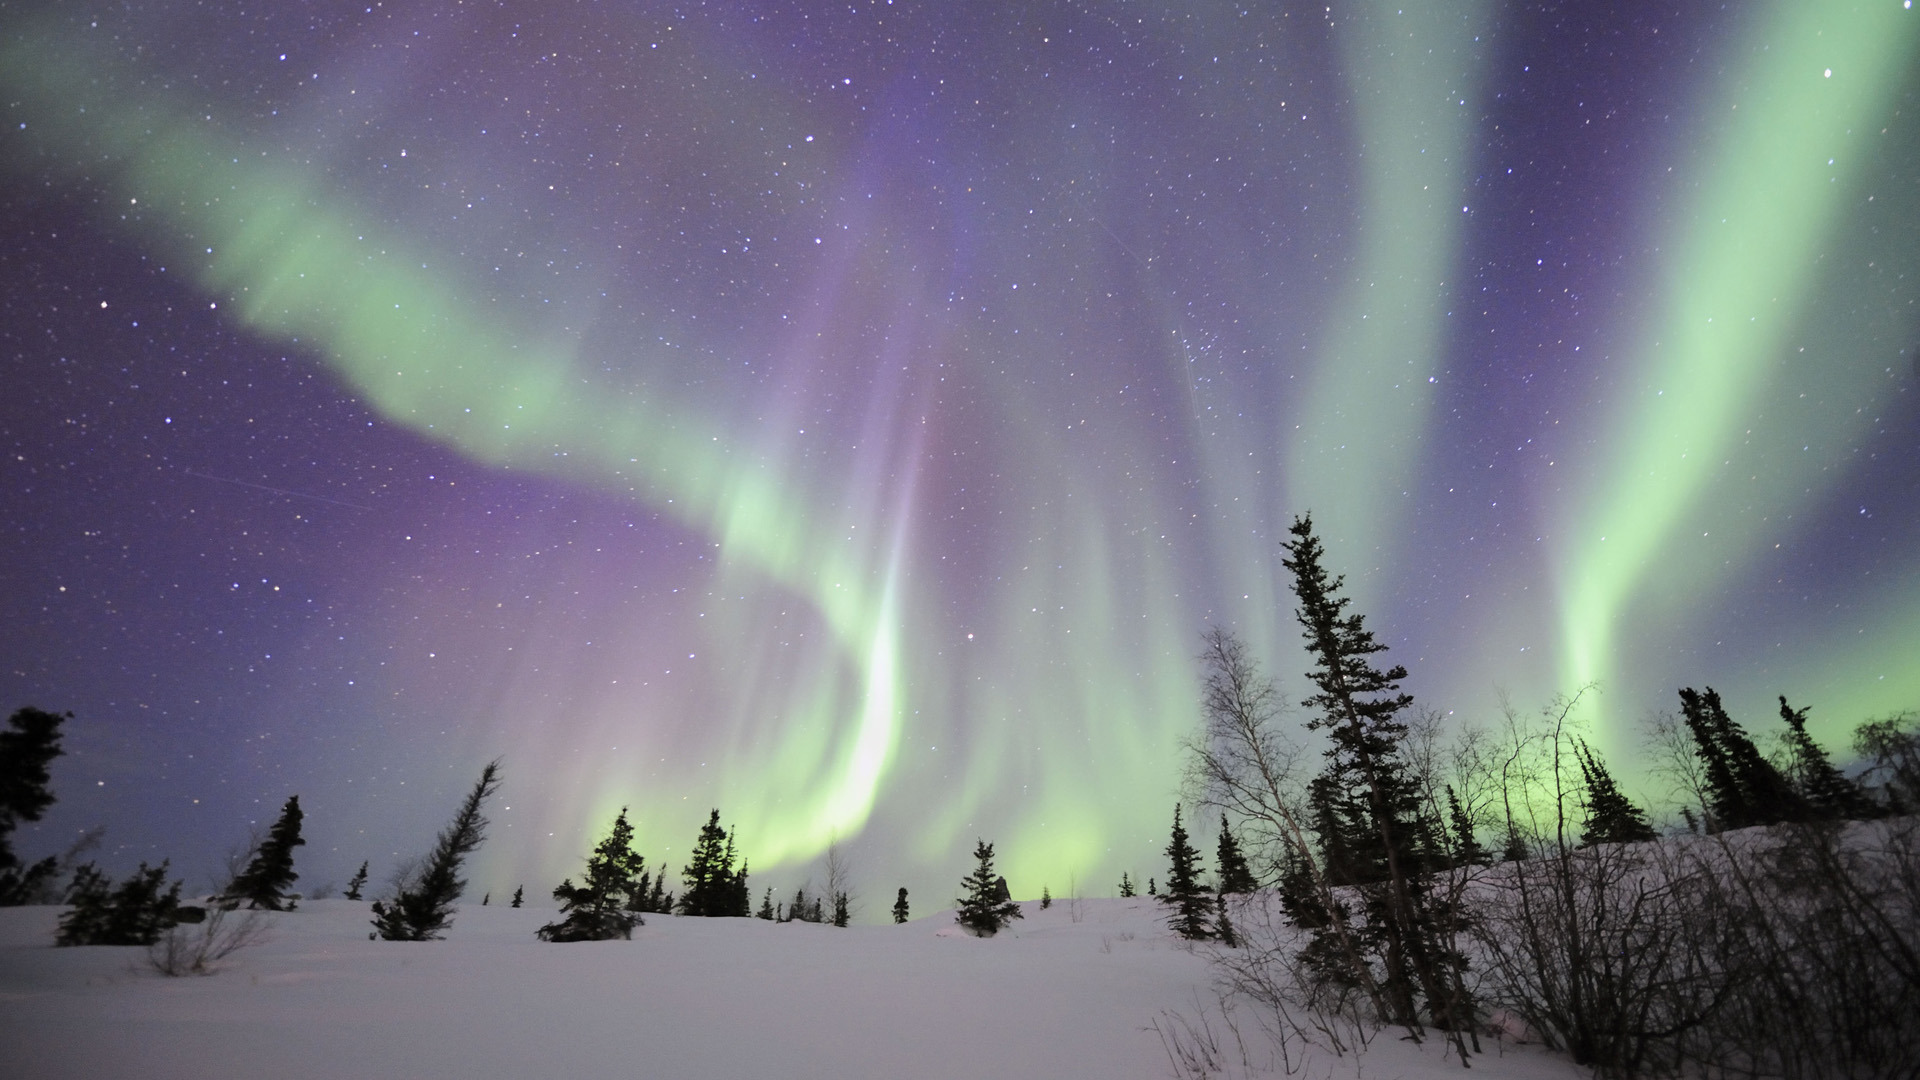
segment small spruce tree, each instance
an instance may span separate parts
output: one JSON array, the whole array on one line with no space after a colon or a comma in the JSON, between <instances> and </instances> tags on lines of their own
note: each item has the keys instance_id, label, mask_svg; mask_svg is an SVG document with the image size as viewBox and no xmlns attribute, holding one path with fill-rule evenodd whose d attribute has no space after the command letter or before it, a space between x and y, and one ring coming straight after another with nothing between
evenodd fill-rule
<instances>
[{"instance_id":1,"label":"small spruce tree","mask_svg":"<svg viewBox=\"0 0 1920 1080\"><path fill-rule=\"evenodd\" d=\"M1792 760L1792 781L1796 791L1808 806L1810 817L1823 820L1861 820L1879 816L1878 809L1859 786L1832 764L1825 750L1807 733L1806 726L1808 708L1792 709L1784 696L1779 696L1780 715L1789 730L1785 740Z\"/></svg>"},{"instance_id":2,"label":"small spruce tree","mask_svg":"<svg viewBox=\"0 0 1920 1080\"><path fill-rule=\"evenodd\" d=\"M897 897L892 909L895 924L905 924L909 919L909 911L908 892L905 887L900 887Z\"/></svg>"},{"instance_id":3,"label":"small spruce tree","mask_svg":"<svg viewBox=\"0 0 1920 1080\"><path fill-rule=\"evenodd\" d=\"M151 945L177 921L181 884L178 880L166 887L167 862L151 869L143 861L136 872L115 889L90 863L78 868L67 899L72 907L60 918L56 946L111 945Z\"/></svg>"},{"instance_id":4,"label":"small spruce tree","mask_svg":"<svg viewBox=\"0 0 1920 1080\"><path fill-rule=\"evenodd\" d=\"M1128 872L1123 871L1123 875L1119 885L1119 896L1122 898L1131 898L1137 895L1135 887L1131 881Z\"/></svg>"},{"instance_id":5,"label":"small spruce tree","mask_svg":"<svg viewBox=\"0 0 1920 1080\"><path fill-rule=\"evenodd\" d=\"M1223 896L1230 893L1253 893L1258 885L1246 857L1223 816L1217 850L1217 859L1219 883L1218 892Z\"/></svg>"},{"instance_id":6,"label":"small spruce tree","mask_svg":"<svg viewBox=\"0 0 1920 1080\"><path fill-rule=\"evenodd\" d=\"M535 936L550 942L567 942L630 939L633 927L644 922L638 912L632 909L632 902L641 889L639 879L645 858L632 850L633 831L623 806L606 839L596 846L578 887L567 878L552 892L566 918L538 929Z\"/></svg>"},{"instance_id":7,"label":"small spruce tree","mask_svg":"<svg viewBox=\"0 0 1920 1080\"><path fill-rule=\"evenodd\" d=\"M1209 909L1213 906L1208 897L1209 888L1200 881L1201 870L1198 851L1192 847L1181 820L1181 806L1176 804L1169 844L1165 852L1170 861L1168 888L1160 898L1174 909L1167 920L1174 931L1187 940L1202 940L1213 936L1208 921Z\"/></svg>"},{"instance_id":8,"label":"small spruce tree","mask_svg":"<svg viewBox=\"0 0 1920 1080\"><path fill-rule=\"evenodd\" d=\"M247 867L229 884L221 903L230 910L244 903L251 909L290 910L294 905L286 892L299 875L293 870L293 848L306 843L301 836L302 813L296 794L287 800L279 817L257 849Z\"/></svg>"},{"instance_id":9,"label":"small spruce tree","mask_svg":"<svg viewBox=\"0 0 1920 1080\"><path fill-rule=\"evenodd\" d=\"M978 839L974 855L977 864L975 872L961 882L967 894L957 899L956 921L975 936L991 937L1011 920L1023 917L1019 904L1011 900L1000 901L996 899L998 878L993 869L994 848L991 844Z\"/></svg>"},{"instance_id":10,"label":"small spruce tree","mask_svg":"<svg viewBox=\"0 0 1920 1080\"><path fill-rule=\"evenodd\" d=\"M1585 784L1587 819L1580 846L1587 847L1603 843L1641 842L1655 839L1657 835L1643 812L1621 792L1603 763L1582 739L1576 743L1576 752Z\"/></svg>"},{"instance_id":11,"label":"small spruce tree","mask_svg":"<svg viewBox=\"0 0 1920 1080\"><path fill-rule=\"evenodd\" d=\"M368 879L368 861L364 860L362 865L350 880L346 891L344 895L346 899L357 901L361 899L364 887Z\"/></svg>"},{"instance_id":12,"label":"small spruce tree","mask_svg":"<svg viewBox=\"0 0 1920 1080\"><path fill-rule=\"evenodd\" d=\"M771 888L769 887L765 890L762 903L756 914L757 919L772 921L776 919L775 907L771 899Z\"/></svg>"},{"instance_id":13,"label":"small spruce tree","mask_svg":"<svg viewBox=\"0 0 1920 1080\"><path fill-rule=\"evenodd\" d=\"M1460 802L1451 784L1444 786L1448 803L1449 822L1454 848L1454 862L1461 866L1486 866L1491 864L1491 856L1477 839L1472 820Z\"/></svg>"},{"instance_id":14,"label":"small spruce tree","mask_svg":"<svg viewBox=\"0 0 1920 1080\"><path fill-rule=\"evenodd\" d=\"M1042 910L1050 909L1052 902L1049 888L1043 884L1043 889L1042 896L1040 900L1040 906Z\"/></svg>"},{"instance_id":15,"label":"small spruce tree","mask_svg":"<svg viewBox=\"0 0 1920 1080\"><path fill-rule=\"evenodd\" d=\"M485 800L497 791L502 780L498 760L487 764L450 825L443 830L420 870L400 886L395 897L373 903L375 936L392 941L438 940L451 924L454 909L467 883L459 875L465 859L484 842L487 820L480 812Z\"/></svg>"},{"instance_id":16,"label":"small spruce tree","mask_svg":"<svg viewBox=\"0 0 1920 1080\"><path fill-rule=\"evenodd\" d=\"M524 886L517 886L510 903L510 907L517 909L523 906L524 896Z\"/></svg>"},{"instance_id":17,"label":"small spruce tree","mask_svg":"<svg viewBox=\"0 0 1920 1080\"><path fill-rule=\"evenodd\" d=\"M837 928L847 928L850 923L850 895L844 891L834 894L831 924Z\"/></svg>"}]
</instances>

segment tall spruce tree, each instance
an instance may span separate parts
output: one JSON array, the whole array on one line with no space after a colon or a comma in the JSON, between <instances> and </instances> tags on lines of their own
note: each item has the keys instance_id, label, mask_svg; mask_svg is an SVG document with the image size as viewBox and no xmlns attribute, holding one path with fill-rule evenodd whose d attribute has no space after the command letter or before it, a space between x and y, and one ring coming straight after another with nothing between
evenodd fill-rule
<instances>
[{"instance_id":1,"label":"tall spruce tree","mask_svg":"<svg viewBox=\"0 0 1920 1080\"><path fill-rule=\"evenodd\" d=\"M1324 550L1307 515L1292 522L1283 565L1293 574L1296 611L1314 665L1307 675L1317 691L1302 702L1313 714L1308 727L1328 733L1327 766L1311 786L1328 880L1356 885L1365 919L1358 935L1349 936L1377 952L1381 964L1380 1001L1389 1022L1418 1026L1423 998L1427 1017L1442 1029L1462 1030L1471 1019L1459 973L1465 959L1448 944L1447 915L1433 897L1427 875L1433 858L1426 841L1439 831L1422 818L1417 785L1400 752L1408 730L1399 716L1414 700L1398 688L1407 671L1397 664L1382 671L1370 658L1385 651L1340 591L1344 579L1329 574L1323 564ZM1348 948L1329 942L1326 950Z\"/></svg>"},{"instance_id":2,"label":"tall spruce tree","mask_svg":"<svg viewBox=\"0 0 1920 1080\"><path fill-rule=\"evenodd\" d=\"M439 834L435 845L418 871L399 887L396 897L373 903L375 935L389 941L413 941L438 940L451 924L455 907L468 882L459 876L466 858L483 843L488 822L480 811L486 799L496 793L502 781L499 760L488 763L448 827Z\"/></svg>"},{"instance_id":3,"label":"tall spruce tree","mask_svg":"<svg viewBox=\"0 0 1920 1080\"><path fill-rule=\"evenodd\" d=\"M910 910L908 899L908 890L902 886L898 891L897 898L892 908L893 919L896 924L905 924L909 919Z\"/></svg>"},{"instance_id":4,"label":"tall spruce tree","mask_svg":"<svg viewBox=\"0 0 1920 1080\"><path fill-rule=\"evenodd\" d=\"M1789 729L1785 740L1792 762L1791 783L1807 806L1810 817L1822 820L1861 820L1878 816L1878 808L1862 789L1831 763L1826 752L1806 731L1807 707L1794 710L1783 695L1779 697L1781 719Z\"/></svg>"},{"instance_id":5,"label":"tall spruce tree","mask_svg":"<svg viewBox=\"0 0 1920 1080\"><path fill-rule=\"evenodd\" d=\"M1019 904L1011 900L999 901L997 885L999 878L993 868L994 849L991 844L978 839L975 852L976 870L961 882L966 894L957 899L956 921L976 936L989 937L994 935L1012 919L1024 918Z\"/></svg>"},{"instance_id":6,"label":"tall spruce tree","mask_svg":"<svg viewBox=\"0 0 1920 1080\"><path fill-rule=\"evenodd\" d=\"M1684 717L1705 770L1711 819L1708 824L1709 832L1804 819L1808 808L1782 773L1760 753L1742 727L1727 714L1716 691L1708 686L1702 694L1686 687L1679 691Z\"/></svg>"},{"instance_id":7,"label":"tall spruce tree","mask_svg":"<svg viewBox=\"0 0 1920 1080\"><path fill-rule=\"evenodd\" d=\"M1173 908L1168 920L1169 926L1184 939L1202 940L1213 936L1207 918L1213 905L1208 896L1209 888L1200 881L1201 870L1198 851L1192 847L1181 819L1181 806L1176 802L1169 844L1165 851L1170 863L1167 888L1159 899Z\"/></svg>"},{"instance_id":8,"label":"tall spruce tree","mask_svg":"<svg viewBox=\"0 0 1920 1080\"><path fill-rule=\"evenodd\" d=\"M1584 740L1577 740L1574 754L1579 763L1585 787L1586 823L1580 842L1582 848L1599 844L1649 841L1658 837L1644 812L1621 792L1605 766Z\"/></svg>"},{"instance_id":9,"label":"tall spruce tree","mask_svg":"<svg viewBox=\"0 0 1920 1080\"><path fill-rule=\"evenodd\" d=\"M1219 895L1252 893L1259 887L1246 857L1223 814L1216 856Z\"/></svg>"},{"instance_id":10,"label":"tall spruce tree","mask_svg":"<svg viewBox=\"0 0 1920 1080\"><path fill-rule=\"evenodd\" d=\"M594 941L631 938L632 928L644 922L635 906L646 890L640 881L645 859L632 849L633 830L622 807L606 838L597 845L588 861L580 886L566 878L552 893L566 919L539 927L535 936L550 942Z\"/></svg>"},{"instance_id":11,"label":"tall spruce tree","mask_svg":"<svg viewBox=\"0 0 1920 1080\"><path fill-rule=\"evenodd\" d=\"M31 706L17 709L0 732L0 905L23 904L58 872L59 860L50 856L30 866L21 865L11 846L10 837L20 821L38 821L56 799L50 787L50 763L62 754L60 725L73 714L52 713Z\"/></svg>"},{"instance_id":12,"label":"tall spruce tree","mask_svg":"<svg viewBox=\"0 0 1920 1080\"><path fill-rule=\"evenodd\" d=\"M286 893L298 876L293 867L293 848L306 843L301 836L302 813L296 794L287 800L279 817L255 852L249 864L228 886L221 902L231 910L243 903L252 909L290 910L294 905Z\"/></svg>"},{"instance_id":13,"label":"tall spruce tree","mask_svg":"<svg viewBox=\"0 0 1920 1080\"><path fill-rule=\"evenodd\" d=\"M751 904L744 865L736 874L733 864L735 857L734 836L719 825L720 813L716 807L701 830L682 874L684 888L677 902L677 911L683 915L701 917L748 917L751 913Z\"/></svg>"}]
</instances>

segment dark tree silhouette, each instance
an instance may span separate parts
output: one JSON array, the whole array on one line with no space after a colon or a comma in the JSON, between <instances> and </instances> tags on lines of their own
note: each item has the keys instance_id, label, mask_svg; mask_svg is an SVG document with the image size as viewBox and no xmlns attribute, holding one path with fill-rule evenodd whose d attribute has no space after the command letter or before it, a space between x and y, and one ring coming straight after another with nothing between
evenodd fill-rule
<instances>
[{"instance_id":1,"label":"dark tree silhouette","mask_svg":"<svg viewBox=\"0 0 1920 1080\"><path fill-rule=\"evenodd\" d=\"M116 888L110 888L108 880L89 863L78 869L68 898L71 908L60 918L56 946L111 945L151 945L178 920L180 881L166 885L167 862L151 869L143 861L136 872Z\"/></svg>"},{"instance_id":2,"label":"dark tree silhouette","mask_svg":"<svg viewBox=\"0 0 1920 1080\"><path fill-rule=\"evenodd\" d=\"M467 884L459 875L465 859L484 842L487 820L480 812L485 800L497 791L502 781L498 760L488 763L451 823L439 836L435 846L417 873L399 887L396 897L373 903L375 935L386 940L419 941L439 939L451 922L454 909Z\"/></svg>"},{"instance_id":3,"label":"dark tree silhouette","mask_svg":"<svg viewBox=\"0 0 1920 1080\"><path fill-rule=\"evenodd\" d=\"M362 865L350 880L344 896L350 900L362 900L362 891L368 879L368 861L363 860Z\"/></svg>"},{"instance_id":4,"label":"dark tree silhouette","mask_svg":"<svg viewBox=\"0 0 1920 1080\"><path fill-rule=\"evenodd\" d=\"M11 715L5 728L0 730L0 905L22 904L58 871L59 860L51 856L23 869L11 847L10 836L20 821L38 821L55 799L50 786L50 763L62 753L60 727L72 714L59 714L25 706Z\"/></svg>"},{"instance_id":5,"label":"dark tree silhouette","mask_svg":"<svg viewBox=\"0 0 1920 1080\"><path fill-rule=\"evenodd\" d=\"M1679 691L1684 719L1696 742L1696 751L1704 766L1709 798L1709 832L1805 819L1808 807L1777 768L1762 756L1742 727L1727 714L1716 691L1708 686L1702 694L1686 687Z\"/></svg>"},{"instance_id":6,"label":"dark tree silhouette","mask_svg":"<svg viewBox=\"0 0 1920 1080\"><path fill-rule=\"evenodd\" d=\"M1583 740L1577 740L1575 750L1585 785L1587 821L1579 846L1590 847L1596 844L1650 841L1658 836L1642 810L1621 793L1604 764Z\"/></svg>"},{"instance_id":7,"label":"dark tree silhouette","mask_svg":"<svg viewBox=\"0 0 1920 1080\"><path fill-rule=\"evenodd\" d=\"M993 868L994 849L991 844L978 839L974 855L977 864L974 873L962 880L965 895L957 899L956 921L976 936L991 937L1011 920L1024 917L1019 904L1011 900L999 900L997 884L999 879Z\"/></svg>"},{"instance_id":8,"label":"dark tree silhouette","mask_svg":"<svg viewBox=\"0 0 1920 1080\"><path fill-rule=\"evenodd\" d=\"M226 889L221 902L230 909L244 902L250 909L289 910L294 906L286 892L299 875L293 870L293 848L305 844L300 832L304 814L295 795L287 800L279 817L257 849L251 861ZM353 898L357 898L358 882L352 889Z\"/></svg>"},{"instance_id":9,"label":"dark tree silhouette","mask_svg":"<svg viewBox=\"0 0 1920 1080\"><path fill-rule=\"evenodd\" d=\"M1211 937L1208 916L1213 905L1208 896L1209 890L1200 880L1199 852L1192 847L1181 820L1181 806L1176 804L1169 844L1165 852L1170 862L1168 885L1160 900L1173 907L1168 924L1182 937L1189 940L1201 940Z\"/></svg>"},{"instance_id":10,"label":"dark tree silhouette","mask_svg":"<svg viewBox=\"0 0 1920 1080\"><path fill-rule=\"evenodd\" d=\"M640 880L645 858L632 850L633 831L623 806L606 837L589 858L580 886L567 879L552 892L567 918L538 928L535 936L550 942L597 941L631 937L633 927L644 922L634 905L645 889Z\"/></svg>"},{"instance_id":11,"label":"dark tree silhouette","mask_svg":"<svg viewBox=\"0 0 1920 1080\"><path fill-rule=\"evenodd\" d=\"M1792 762L1790 779L1796 791L1805 802L1811 818L1823 820L1861 820L1879 816L1879 809L1860 787L1833 765L1824 749L1806 731L1807 708L1792 709L1784 696L1779 696L1780 715L1789 730L1785 740Z\"/></svg>"},{"instance_id":12,"label":"dark tree silhouette","mask_svg":"<svg viewBox=\"0 0 1920 1080\"><path fill-rule=\"evenodd\" d=\"M1216 856L1219 894L1250 893L1257 889L1258 884L1246 857L1223 815Z\"/></svg>"},{"instance_id":13,"label":"dark tree silhouette","mask_svg":"<svg viewBox=\"0 0 1920 1080\"><path fill-rule=\"evenodd\" d=\"M902 924L908 921L909 913L908 890L902 886L898 891L897 898L892 909L895 924Z\"/></svg>"},{"instance_id":14,"label":"dark tree silhouette","mask_svg":"<svg viewBox=\"0 0 1920 1080\"><path fill-rule=\"evenodd\" d=\"M751 914L750 895L747 889L745 866L736 874L733 868L735 852L733 835L719 825L720 813L716 807L701 830L682 874L684 889L677 902L677 911L683 915L701 917L746 917Z\"/></svg>"},{"instance_id":15,"label":"dark tree silhouette","mask_svg":"<svg viewBox=\"0 0 1920 1080\"><path fill-rule=\"evenodd\" d=\"M1135 887L1131 880L1128 872L1123 871L1123 875L1118 887L1120 898L1130 898L1137 895Z\"/></svg>"}]
</instances>

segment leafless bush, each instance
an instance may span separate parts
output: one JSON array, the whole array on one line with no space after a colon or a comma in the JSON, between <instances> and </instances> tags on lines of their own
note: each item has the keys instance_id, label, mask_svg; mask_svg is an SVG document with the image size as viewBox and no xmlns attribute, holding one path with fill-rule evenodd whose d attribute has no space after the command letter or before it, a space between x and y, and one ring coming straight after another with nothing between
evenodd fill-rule
<instances>
[{"instance_id":1,"label":"leafless bush","mask_svg":"<svg viewBox=\"0 0 1920 1080\"><path fill-rule=\"evenodd\" d=\"M187 975L209 975L217 971L219 962L238 950L263 941L270 926L262 912L250 910L243 912L230 911L219 905L212 905L198 924L175 924L149 946L148 963L159 973L172 977Z\"/></svg>"}]
</instances>

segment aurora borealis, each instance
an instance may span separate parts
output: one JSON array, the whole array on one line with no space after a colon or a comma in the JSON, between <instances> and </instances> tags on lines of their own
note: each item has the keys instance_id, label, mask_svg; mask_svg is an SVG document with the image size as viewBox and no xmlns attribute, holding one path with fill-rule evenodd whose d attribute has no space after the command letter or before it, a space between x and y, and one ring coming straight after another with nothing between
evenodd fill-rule
<instances>
[{"instance_id":1,"label":"aurora borealis","mask_svg":"<svg viewBox=\"0 0 1920 1080\"><path fill-rule=\"evenodd\" d=\"M1304 669L1278 546L1292 515L1312 511L1336 568L1422 703L1471 722L1597 681L1593 729L1630 779L1635 722L1683 685L1713 684L1754 728L1787 693L1832 744L1859 719L1920 705L1920 18L1903 0L1665 13L1511 5L945 4L139 4L78 14L66 4L0 7L6 476L5 702L74 710L55 812L19 842L32 855L101 822L118 850L200 872L293 792L308 810L310 883L421 848L484 761L504 757L507 783L475 886L544 892L625 804L648 853L671 861L719 805L764 884L791 890L832 837L854 850L864 893L946 897L976 835L995 841L1017 894L1151 873L1180 778L1176 743L1195 723L1199 633L1215 622L1240 632L1289 690Z\"/></svg>"}]
</instances>

